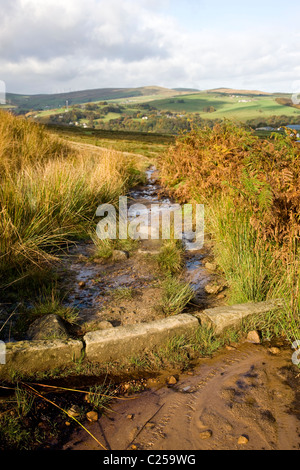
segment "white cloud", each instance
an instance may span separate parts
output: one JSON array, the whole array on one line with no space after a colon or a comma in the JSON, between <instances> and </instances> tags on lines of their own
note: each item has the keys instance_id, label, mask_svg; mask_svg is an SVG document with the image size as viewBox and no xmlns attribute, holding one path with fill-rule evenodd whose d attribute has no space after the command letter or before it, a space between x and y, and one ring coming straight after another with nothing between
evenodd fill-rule
<instances>
[{"instance_id":1,"label":"white cloud","mask_svg":"<svg viewBox=\"0 0 300 470\"><path fill-rule=\"evenodd\" d=\"M180 86L198 87L202 89L223 86L261 88L267 90L289 91L293 82L299 78L300 53L298 48L299 34L289 26L274 31L269 24L262 29L238 31L214 30L212 25L207 25L207 30L191 31L172 16L171 2L167 0L84 0L18 0L12 1L0 0L2 15L0 19L0 78L6 81L8 91L35 93L74 90L89 88L139 86L152 84L171 87Z\"/></svg>"}]
</instances>

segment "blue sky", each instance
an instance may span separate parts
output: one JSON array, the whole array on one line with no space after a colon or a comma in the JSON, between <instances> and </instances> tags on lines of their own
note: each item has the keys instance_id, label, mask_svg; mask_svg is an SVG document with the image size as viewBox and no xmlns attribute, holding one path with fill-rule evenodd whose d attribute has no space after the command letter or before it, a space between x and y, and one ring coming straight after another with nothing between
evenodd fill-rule
<instances>
[{"instance_id":1,"label":"blue sky","mask_svg":"<svg viewBox=\"0 0 300 470\"><path fill-rule=\"evenodd\" d=\"M299 22L300 5L300 1L290 1L286 4L282 1L275 0L273 1L264 0L266 1L253 0L249 1L219 0L171 0L162 5L162 10L167 14L171 14L186 28L196 30L200 28L215 29L221 29L229 33L232 29L236 30L251 29L255 30L255 26L278 27L291 23L292 28L296 28L297 18Z\"/></svg>"},{"instance_id":2,"label":"blue sky","mask_svg":"<svg viewBox=\"0 0 300 470\"><path fill-rule=\"evenodd\" d=\"M300 34L299 26L300 2L292 0L285 4L277 0L260 2L255 0L249 2L194 0L15 0L0 0L0 80L4 80L8 92L29 93L46 93L106 87L134 87L152 85L171 87L190 87L203 90L218 87L226 87L294 92L300 91Z\"/></svg>"}]
</instances>

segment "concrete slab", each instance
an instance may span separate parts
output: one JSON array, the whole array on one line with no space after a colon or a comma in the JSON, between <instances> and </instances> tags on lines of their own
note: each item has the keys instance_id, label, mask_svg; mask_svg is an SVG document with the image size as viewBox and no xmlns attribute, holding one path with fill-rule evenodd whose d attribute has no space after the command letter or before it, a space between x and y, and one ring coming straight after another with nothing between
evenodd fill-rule
<instances>
[{"instance_id":1,"label":"concrete slab","mask_svg":"<svg viewBox=\"0 0 300 470\"><path fill-rule=\"evenodd\" d=\"M86 360L99 362L103 363L120 359L128 358L145 351L146 349L151 350L166 343L169 339L175 336L192 333L199 327L199 323L198 319L190 315L183 314L148 323L115 328L111 330L90 332L84 336L84 340L86 347Z\"/></svg>"},{"instance_id":2,"label":"concrete slab","mask_svg":"<svg viewBox=\"0 0 300 470\"><path fill-rule=\"evenodd\" d=\"M5 364L0 365L0 378L4 379L9 378L14 371L18 372L25 375L39 371L44 371L54 369L58 367L63 367L74 362L74 360L78 360L81 356L83 348L83 343L78 340L46 340L44 341L22 341L14 343L9 343L5 344Z\"/></svg>"},{"instance_id":3,"label":"concrete slab","mask_svg":"<svg viewBox=\"0 0 300 470\"><path fill-rule=\"evenodd\" d=\"M242 320L248 317L267 313L284 307L283 301L279 299L264 302L240 304L229 306L223 306L205 310L195 315L199 320L201 324L205 324L211 326L214 330L216 334L220 334L225 329L231 327L238 326Z\"/></svg>"}]
</instances>

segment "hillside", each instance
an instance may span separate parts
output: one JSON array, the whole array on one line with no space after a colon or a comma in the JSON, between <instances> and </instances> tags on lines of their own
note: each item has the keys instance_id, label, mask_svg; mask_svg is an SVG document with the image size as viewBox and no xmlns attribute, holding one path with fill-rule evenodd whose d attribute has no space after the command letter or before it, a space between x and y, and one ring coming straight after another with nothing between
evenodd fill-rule
<instances>
[{"instance_id":1,"label":"hillside","mask_svg":"<svg viewBox=\"0 0 300 470\"><path fill-rule=\"evenodd\" d=\"M164 99L152 101L151 105L161 111L168 111L178 113L198 113L204 119L222 119L226 118L241 121L246 121L252 119L259 119L263 120L273 116L277 116L300 117L299 110L294 107L286 105L286 101L278 99L278 95L273 95L257 91L244 91L232 90L225 92L223 88L218 91L211 91L190 94L183 96L179 99Z\"/></svg>"},{"instance_id":2,"label":"hillside","mask_svg":"<svg viewBox=\"0 0 300 470\"><path fill-rule=\"evenodd\" d=\"M218 88L216 89L211 89L206 91L209 93L219 93L226 94L245 95L251 95L262 96L267 95L265 96L269 96L273 95L271 93L255 90L245 90L226 88Z\"/></svg>"},{"instance_id":3,"label":"hillside","mask_svg":"<svg viewBox=\"0 0 300 470\"><path fill-rule=\"evenodd\" d=\"M66 102L70 105L94 102L105 100L113 100L147 96L176 96L181 94L183 92L156 86L145 86L147 87L131 88L104 88L55 94L47 94L25 95L11 93L7 93L7 103L13 106L27 110L39 110L59 108L65 106Z\"/></svg>"}]
</instances>

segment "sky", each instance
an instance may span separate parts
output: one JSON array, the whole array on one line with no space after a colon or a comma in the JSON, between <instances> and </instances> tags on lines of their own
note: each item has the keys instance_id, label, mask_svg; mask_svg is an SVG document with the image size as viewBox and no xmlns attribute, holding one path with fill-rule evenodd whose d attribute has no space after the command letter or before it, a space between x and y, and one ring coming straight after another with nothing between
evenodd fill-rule
<instances>
[{"instance_id":1,"label":"sky","mask_svg":"<svg viewBox=\"0 0 300 470\"><path fill-rule=\"evenodd\" d=\"M252 1L214 0L0 0L0 79L5 83L7 92L27 94L48 93L60 93L85 89L135 87L155 85L170 88L182 87L203 90L222 87L257 90L272 92L300 92L300 4L299 0L280 1L276 0Z\"/></svg>"}]
</instances>

